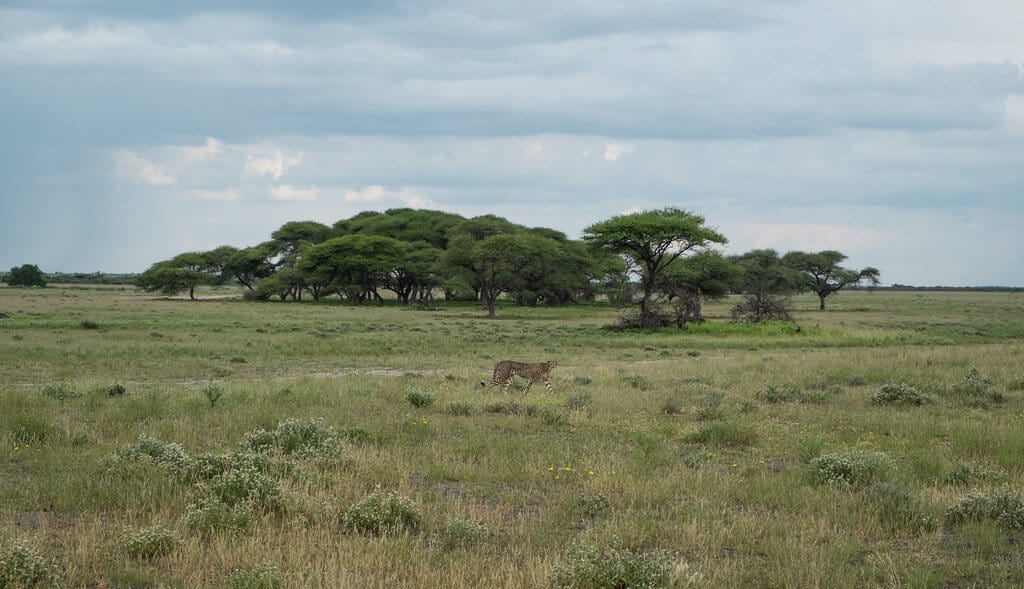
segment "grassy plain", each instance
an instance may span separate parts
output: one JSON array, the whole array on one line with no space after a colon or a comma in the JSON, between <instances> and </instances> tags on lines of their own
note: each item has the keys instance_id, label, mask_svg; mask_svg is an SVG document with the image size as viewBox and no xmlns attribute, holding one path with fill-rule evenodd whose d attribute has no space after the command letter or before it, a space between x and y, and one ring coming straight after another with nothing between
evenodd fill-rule
<instances>
[{"instance_id":1,"label":"grassy plain","mask_svg":"<svg viewBox=\"0 0 1024 589\"><path fill-rule=\"evenodd\" d=\"M743 326L727 324L728 301L709 306L706 326L649 333L612 331L617 311L600 304L561 308L499 308L499 320L489 321L471 304L417 310L395 306L159 299L125 287L57 287L40 290L0 288L0 551L20 541L52 566L61 584L75 586L279 586L550 587L557 571L573 564L575 542L602 549L616 542L638 554L667 549L673 556L666 582L673 586L1024 586L1024 517L957 522L946 511L970 494L1024 491L1024 293L844 292L829 300L829 311L819 313L814 296L797 298L797 325ZM248 432L273 429L294 417L337 431L340 445L329 453L272 456L268 478L281 494L280 507L245 511L247 526L196 525L197 502L210 487L154 460L116 460L119 451L144 436L180 446L189 457L238 451ZM377 490L409 498L421 518L418 526L373 535L346 528L347 509ZM536 385L527 397L479 388L499 359L558 360L553 395ZM885 453L895 465L890 471L845 485L814 480L819 456L857 451ZM871 398L889 381L909 384L933 401L922 405L872 403ZM170 532L168 548L151 555L132 550L131 533L155 526ZM436 395L435 403L415 408L405 397L409 390Z\"/></svg>"}]
</instances>

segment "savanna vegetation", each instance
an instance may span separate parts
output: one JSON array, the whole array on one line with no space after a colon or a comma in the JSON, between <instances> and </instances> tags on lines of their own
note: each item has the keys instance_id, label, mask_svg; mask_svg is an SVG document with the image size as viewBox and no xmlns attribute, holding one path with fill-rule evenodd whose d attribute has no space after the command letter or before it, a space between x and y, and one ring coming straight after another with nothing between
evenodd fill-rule
<instances>
[{"instance_id":1,"label":"savanna vegetation","mask_svg":"<svg viewBox=\"0 0 1024 589\"><path fill-rule=\"evenodd\" d=\"M379 304L357 305L357 296L253 303L240 296L250 288L195 285L198 302L100 286L0 289L0 586L418 587L787 586L1018 586L1024 583L1024 293L844 291L830 297L823 313L818 293L790 292L791 321L733 322L733 308L748 297L715 290L716 260L688 268L718 295L700 299L703 321L654 330L609 329L621 312L603 302L519 307L513 291L492 298L497 320L482 322L481 300L404 306L395 293ZM557 361L552 394L540 387L504 395L478 387L500 359ZM770 269L780 255L758 254L751 261Z\"/></svg>"}]
</instances>

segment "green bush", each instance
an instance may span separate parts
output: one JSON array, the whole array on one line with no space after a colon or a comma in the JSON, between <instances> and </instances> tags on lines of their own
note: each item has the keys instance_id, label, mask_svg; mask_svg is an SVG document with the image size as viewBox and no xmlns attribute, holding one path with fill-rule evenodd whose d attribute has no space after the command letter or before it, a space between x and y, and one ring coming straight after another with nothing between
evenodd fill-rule
<instances>
[{"instance_id":1,"label":"green bush","mask_svg":"<svg viewBox=\"0 0 1024 589\"><path fill-rule=\"evenodd\" d=\"M1020 494L1007 488L1003 488L991 494L973 493L964 498L946 510L946 521L953 524L969 521L992 521L1005 528L1013 530L1024 530L1024 501Z\"/></svg>"},{"instance_id":2,"label":"green bush","mask_svg":"<svg viewBox=\"0 0 1024 589\"><path fill-rule=\"evenodd\" d=\"M678 395L671 395L664 399L661 404L660 409L663 413L670 415L675 415L683 413L684 409L684 403L682 398Z\"/></svg>"},{"instance_id":3,"label":"green bush","mask_svg":"<svg viewBox=\"0 0 1024 589\"><path fill-rule=\"evenodd\" d=\"M180 444L163 442L158 439L140 435L137 442L132 445L121 445L117 450L112 460L113 463L124 462L128 463L143 460L150 461L158 465L172 468L180 472L188 467L190 459Z\"/></svg>"},{"instance_id":4,"label":"green bush","mask_svg":"<svg viewBox=\"0 0 1024 589\"><path fill-rule=\"evenodd\" d=\"M68 399L79 397L81 394L68 384L63 382L61 383L44 385L42 392L44 397L51 398L62 402Z\"/></svg>"},{"instance_id":5,"label":"green bush","mask_svg":"<svg viewBox=\"0 0 1024 589\"><path fill-rule=\"evenodd\" d=\"M861 375L854 375L849 378L848 383L851 386L864 386L868 384L868 380Z\"/></svg>"},{"instance_id":6,"label":"green bush","mask_svg":"<svg viewBox=\"0 0 1024 589\"><path fill-rule=\"evenodd\" d=\"M951 470L945 479L947 483L966 486L978 481L989 480L1001 480L1006 478L1005 473L990 470L960 461Z\"/></svg>"},{"instance_id":7,"label":"green bush","mask_svg":"<svg viewBox=\"0 0 1024 589\"><path fill-rule=\"evenodd\" d=\"M211 408L214 407L217 402L223 395L223 390L221 386L217 384L209 384L203 388L203 394L209 403Z\"/></svg>"},{"instance_id":8,"label":"green bush","mask_svg":"<svg viewBox=\"0 0 1024 589\"><path fill-rule=\"evenodd\" d=\"M755 430L748 426L726 421L712 421L702 425L698 431L684 436L684 441L691 443L697 443L718 446L725 446L742 447L752 445L757 439L757 434Z\"/></svg>"},{"instance_id":9,"label":"green bush","mask_svg":"<svg viewBox=\"0 0 1024 589\"><path fill-rule=\"evenodd\" d=\"M252 523L252 516L245 506L241 505L229 506L212 495L200 495L196 500L188 505L186 511L185 521L188 528L194 532L205 535L221 532L239 533L248 530Z\"/></svg>"},{"instance_id":10,"label":"green bush","mask_svg":"<svg viewBox=\"0 0 1024 589\"><path fill-rule=\"evenodd\" d=\"M296 454L305 458L327 458L336 456L340 451L339 435L334 429L323 425L321 421L296 418L280 421L274 430L254 430L245 434L241 445L244 450L260 453L277 452L286 455Z\"/></svg>"},{"instance_id":11,"label":"green bush","mask_svg":"<svg viewBox=\"0 0 1024 589\"><path fill-rule=\"evenodd\" d=\"M349 506L342 516L342 522L344 527L359 533L379 534L390 531L417 530L421 523L421 517L412 501L407 498L392 492L374 492L362 500Z\"/></svg>"},{"instance_id":12,"label":"green bush","mask_svg":"<svg viewBox=\"0 0 1024 589\"><path fill-rule=\"evenodd\" d=\"M168 554L177 546L178 541L173 532L162 526L158 525L146 528L136 528L128 526L124 528L119 542L121 547L130 557L140 559L151 559Z\"/></svg>"},{"instance_id":13,"label":"green bush","mask_svg":"<svg viewBox=\"0 0 1024 589\"><path fill-rule=\"evenodd\" d=\"M49 437L53 431L53 427L50 425L49 421L37 415L29 414L18 414L13 417L9 426L15 444L36 444L41 443Z\"/></svg>"},{"instance_id":14,"label":"green bush","mask_svg":"<svg viewBox=\"0 0 1024 589\"><path fill-rule=\"evenodd\" d=\"M196 481L208 481L232 470L248 470L253 469L264 474L269 473L273 465L265 455L260 454L234 452L229 454L204 454L194 457L186 466L183 474L187 480Z\"/></svg>"},{"instance_id":15,"label":"green bush","mask_svg":"<svg viewBox=\"0 0 1024 589\"><path fill-rule=\"evenodd\" d=\"M981 375L977 369L972 367L963 379L951 387L951 392L971 407L986 408L992 403L1001 403L1005 401L1006 397L1004 393L992 387L990 381Z\"/></svg>"},{"instance_id":16,"label":"green bush","mask_svg":"<svg viewBox=\"0 0 1024 589\"><path fill-rule=\"evenodd\" d=\"M101 325L95 321L87 320L82 320L79 325L84 329L89 330L93 330L100 329Z\"/></svg>"},{"instance_id":17,"label":"green bush","mask_svg":"<svg viewBox=\"0 0 1024 589\"><path fill-rule=\"evenodd\" d=\"M455 518L448 518L444 529L441 534L442 542L445 547L449 548L468 546L486 539L490 534L489 528L483 523L473 519Z\"/></svg>"},{"instance_id":18,"label":"green bush","mask_svg":"<svg viewBox=\"0 0 1024 589\"><path fill-rule=\"evenodd\" d=\"M598 588L651 588L668 586L669 576L675 564L675 554L666 550L654 550L637 552L621 547L619 540L615 539L610 547L600 550L584 543L575 544L566 555L565 563L556 569L553 583L554 587L583 589Z\"/></svg>"},{"instance_id":19,"label":"green bush","mask_svg":"<svg viewBox=\"0 0 1024 589\"><path fill-rule=\"evenodd\" d=\"M934 519L925 514L921 503L911 490L902 484L885 482L872 484L866 490L864 495L881 522L895 529L923 530L932 529L938 524Z\"/></svg>"},{"instance_id":20,"label":"green bush","mask_svg":"<svg viewBox=\"0 0 1024 589\"><path fill-rule=\"evenodd\" d=\"M697 401L697 419L702 421L717 419L721 417L721 404L725 397L723 393L719 392L707 392L700 396Z\"/></svg>"},{"instance_id":21,"label":"green bush","mask_svg":"<svg viewBox=\"0 0 1024 589\"><path fill-rule=\"evenodd\" d=\"M589 495L582 493L576 497L573 506L575 511L588 518L594 518L607 512L611 506L609 499L605 496L599 493Z\"/></svg>"},{"instance_id":22,"label":"green bush","mask_svg":"<svg viewBox=\"0 0 1024 589\"><path fill-rule=\"evenodd\" d=\"M125 395L126 389L123 385L119 384L113 384L105 389L106 393L108 397L120 397Z\"/></svg>"},{"instance_id":23,"label":"green bush","mask_svg":"<svg viewBox=\"0 0 1024 589\"><path fill-rule=\"evenodd\" d=\"M624 380L630 387L638 389L642 391L646 391L651 388L650 381L644 376L636 374L628 374L623 377Z\"/></svg>"},{"instance_id":24,"label":"green bush","mask_svg":"<svg viewBox=\"0 0 1024 589\"><path fill-rule=\"evenodd\" d=\"M235 570L228 576L227 585L228 589L279 589L284 586L284 580L283 576L277 567L270 563L264 563L249 570Z\"/></svg>"},{"instance_id":25,"label":"green bush","mask_svg":"<svg viewBox=\"0 0 1024 589\"><path fill-rule=\"evenodd\" d=\"M885 453L855 450L850 452L828 454L812 459L809 463L809 479L814 484L825 484L863 486L875 482L888 480L896 469L895 461Z\"/></svg>"},{"instance_id":26,"label":"green bush","mask_svg":"<svg viewBox=\"0 0 1024 589\"><path fill-rule=\"evenodd\" d=\"M588 392L578 392L570 395L566 401L566 407L571 410L581 410L586 409L588 405L592 402L592 394Z\"/></svg>"},{"instance_id":27,"label":"green bush","mask_svg":"<svg viewBox=\"0 0 1024 589\"><path fill-rule=\"evenodd\" d=\"M41 555L28 544L22 541L16 541L0 548L0 587L59 587L63 586L60 569L54 561Z\"/></svg>"},{"instance_id":28,"label":"green bush","mask_svg":"<svg viewBox=\"0 0 1024 589\"><path fill-rule=\"evenodd\" d=\"M871 403L878 404L893 404L922 405L932 403L933 399L928 395L920 392L911 385L904 383L887 382L881 386L879 390L871 398Z\"/></svg>"},{"instance_id":29,"label":"green bush","mask_svg":"<svg viewBox=\"0 0 1024 589\"><path fill-rule=\"evenodd\" d=\"M443 412L449 415L467 416L472 414L474 410L473 405L467 402L451 402L444 405Z\"/></svg>"},{"instance_id":30,"label":"green bush","mask_svg":"<svg viewBox=\"0 0 1024 589\"><path fill-rule=\"evenodd\" d=\"M411 387L406 389L404 393L406 400L413 406L419 408L432 405L436 399L436 394L428 391L424 391L420 389Z\"/></svg>"},{"instance_id":31,"label":"green bush","mask_svg":"<svg viewBox=\"0 0 1024 589\"><path fill-rule=\"evenodd\" d=\"M284 510L284 502L281 490L278 484L259 470L256 466L233 468L222 473L205 482L200 484L200 489L228 507L245 506L251 509L266 512L280 512Z\"/></svg>"},{"instance_id":32,"label":"green bush","mask_svg":"<svg viewBox=\"0 0 1024 589\"><path fill-rule=\"evenodd\" d=\"M758 399L768 403L774 403L798 401L801 395L800 388L792 386L787 388L783 388L770 383L764 385L763 390L755 395Z\"/></svg>"}]
</instances>

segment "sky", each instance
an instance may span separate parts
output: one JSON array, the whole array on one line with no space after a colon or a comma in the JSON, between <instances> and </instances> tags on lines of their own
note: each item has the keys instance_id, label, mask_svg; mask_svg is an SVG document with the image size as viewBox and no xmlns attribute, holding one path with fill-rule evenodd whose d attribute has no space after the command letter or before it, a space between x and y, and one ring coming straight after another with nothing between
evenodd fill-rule
<instances>
[{"instance_id":1,"label":"sky","mask_svg":"<svg viewBox=\"0 0 1024 589\"><path fill-rule=\"evenodd\" d=\"M729 239L726 254L756 249L842 251L848 268L877 267L883 284L1024 286L1024 6L1020 0L675 0L522 0L513 3L452 0L317 1L294 3L270 1L0 0L0 269L32 262L47 272L138 272L182 252L258 244L287 221L313 220L328 224L364 211L414 206L471 216L492 213L524 225L556 228L577 239L588 225L621 213L672 206L698 213Z\"/></svg>"}]
</instances>

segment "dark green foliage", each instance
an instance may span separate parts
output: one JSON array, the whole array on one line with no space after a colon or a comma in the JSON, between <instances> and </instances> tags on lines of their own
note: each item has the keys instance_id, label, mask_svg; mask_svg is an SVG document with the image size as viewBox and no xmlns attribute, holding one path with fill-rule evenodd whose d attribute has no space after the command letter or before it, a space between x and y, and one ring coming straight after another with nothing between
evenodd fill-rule
<instances>
[{"instance_id":1,"label":"dark green foliage","mask_svg":"<svg viewBox=\"0 0 1024 589\"><path fill-rule=\"evenodd\" d=\"M332 428L324 426L320 421L297 418L282 420L274 430L257 430L249 432L245 435L241 445L243 449L254 452L279 452L285 455L298 454L304 457L330 457L336 455L340 450L338 433Z\"/></svg>"},{"instance_id":2,"label":"dark green foliage","mask_svg":"<svg viewBox=\"0 0 1024 589\"><path fill-rule=\"evenodd\" d=\"M70 385L67 383L62 382L60 383L44 385L42 392L43 396L60 401L64 401L71 398L75 398L81 396L81 393L76 390Z\"/></svg>"},{"instance_id":3,"label":"dark green foliage","mask_svg":"<svg viewBox=\"0 0 1024 589\"><path fill-rule=\"evenodd\" d=\"M38 444L43 442L53 433L53 428L47 420L37 415L26 413L22 413L13 416L9 426L15 444Z\"/></svg>"},{"instance_id":4,"label":"dark green foliage","mask_svg":"<svg viewBox=\"0 0 1024 589\"><path fill-rule=\"evenodd\" d=\"M60 587L64 585L59 566L51 559L42 555L34 548L27 543L20 541L16 541L9 543L5 543L0 549L0 588Z\"/></svg>"},{"instance_id":5,"label":"dark green foliage","mask_svg":"<svg viewBox=\"0 0 1024 589\"><path fill-rule=\"evenodd\" d=\"M670 415L675 415L683 413L685 409L684 406L684 402L681 396L674 394L665 398L660 405L660 410L664 413Z\"/></svg>"},{"instance_id":6,"label":"dark green foliage","mask_svg":"<svg viewBox=\"0 0 1024 589\"><path fill-rule=\"evenodd\" d=\"M950 484L966 486L973 484L980 481L996 481L1005 479L1007 475L1002 472L990 470L979 466L960 461L952 468L944 480Z\"/></svg>"},{"instance_id":7,"label":"dark green foliage","mask_svg":"<svg viewBox=\"0 0 1024 589\"><path fill-rule=\"evenodd\" d=\"M94 321L88 320L81 320L80 325L83 329L90 330L96 330L101 328L100 324Z\"/></svg>"},{"instance_id":8,"label":"dark green foliage","mask_svg":"<svg viewBox=\"0 0 1024 589\"><path fill-rule=\"evenodd\" d=\"M9 286L40 287L46 287L47 285L42 272L35 264L25 264L24 265L12 268L6 277L6 281Z\"/></svg>"},{"instance_id":9,"label":"dark green foliage","mask_svg":"<svg viewBox=\"0 0 1024 589\"><path fill-rule=\"evenodd\" d=\"M589 494L581 493L576 498L573 504L574 510L586 518L594 518L604 514L610 509L611 503L607 497L599 493Z\"/></svg>"},{"instance_id":10,"label":"dark green foliage","mask_svg":"<svg viewBox=\"0 0 1024 589\"><path fill-rule=\"evenodd\" d=\"M404 395L407 401L414 407L420 408L432 405L436 399L436 394L431 392L422 390L418 388L414 388L410 387L405 390Z\"/></svg>"}]
</instances>

